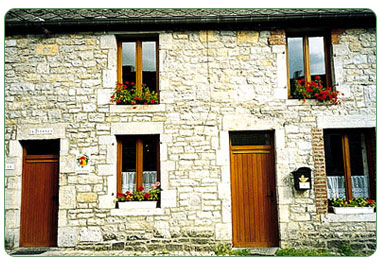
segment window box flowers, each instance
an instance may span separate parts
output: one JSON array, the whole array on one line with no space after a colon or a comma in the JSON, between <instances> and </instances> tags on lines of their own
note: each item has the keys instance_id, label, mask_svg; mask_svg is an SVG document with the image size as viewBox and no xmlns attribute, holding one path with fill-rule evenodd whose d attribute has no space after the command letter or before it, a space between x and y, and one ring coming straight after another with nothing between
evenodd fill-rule
<instances>
[{"instance_id":1,"label":"window box flowers","mask_svg":"<svg viewBox=\"0 0 381 267\"><path fill-rule=\"evenodd\" d=\"M157 208L157 203L160 198L160 192L162 191L160 187L160 182L156 182L156 183L151 185L151 189L147 190L142 186L138 187L136 191L132 192L127 191L126 193L118 193L117 196L118 207L122 209L135 208L137 207L137 202L139 208Z\"/></svg>"},{"instance_id":2,"label":"window box flowers","mask_svg":"<svg viewBox=\"0 0 381 267\"><path fill-rule=\"evenodd\" d=\"M373 213L375 208L376 208L376 201L375 201L371 199L365 199L361 197L360 197L347 201L342 199L338 199L330 201L330 207L331 205L335 214L352 214L369 213Z\"/></svg>"},{"instance_id":3,"label":"window box flowers","mask_svg":"<svg viewBox=\"0 0 381 267\"><path fill-rule=\"evenodd\" d=\"M124 83L117 83L115 90L111 96L110 102L115 103L121 105L141 105L141 104L145 105L158 104L158 93L149 90L147 86L143 84L143 88L140 89L136 88L136 83L127 81Z\"/></svg>"},{"instance_id":4,"label":"window box flowers","mask_svg":"<svg viewBox=\"0 0 381 267\"><path fill-rule=\"evenodd\" d=\"M306 82L303 78L296 81L296 88L294 94L296 98L303 100L303 104L307 99L316 99L320 102L335 104L339 104L342 102L338 98L338 94L345 95L339 91L335 91L330 87L324 88L320 76L315 76L314 80L310 82Z\"/></svg>"}]
</instances>

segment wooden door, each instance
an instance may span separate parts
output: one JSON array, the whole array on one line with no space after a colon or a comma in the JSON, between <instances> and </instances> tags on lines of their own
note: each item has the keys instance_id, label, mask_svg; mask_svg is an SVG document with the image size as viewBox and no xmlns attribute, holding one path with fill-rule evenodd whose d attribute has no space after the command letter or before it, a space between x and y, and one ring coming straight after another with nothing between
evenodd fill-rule
<instances>
[{"instance_id":1,"label":"wooden door","mask_svg":"<svg viewBox=\"0 0 381 267\"><path fill-rule=\"evenodd\" d=\"M243 142L239 141L239 133L234 133L231 137L230 149L231 169L232 207L233 241L233 247L267 247L278 246L279 241L278 236L278 226L275 183L274 157L273 144L273 133L253 132L255 133L243 133L240 135L246 135ZM234 142L233 138L237 138L238 142Z\"/></svg>"},{"instance_id":2,"label":"wooden door","mask_svg":"<svg viewBox=\"0 0 381 267\"><path fill-rule=\"evenodd\" d=\"M34 153L28 154L28 146L24 146L23 174L22 181L22 196L21 211L20 234L20 247L46 247L57 246L57 233L58 211L58 185L59 163L58 154L44 154L44 147L40 147L42 156Z\"/></svg>"}]
</instances>

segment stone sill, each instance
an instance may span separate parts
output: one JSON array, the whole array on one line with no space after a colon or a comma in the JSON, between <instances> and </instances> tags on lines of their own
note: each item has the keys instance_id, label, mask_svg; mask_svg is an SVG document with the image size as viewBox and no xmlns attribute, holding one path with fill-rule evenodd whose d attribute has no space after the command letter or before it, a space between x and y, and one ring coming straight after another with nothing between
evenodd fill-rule
<instances>
[{"instance_id":1,"label":"stone sill","mask_svg":"<svg viewBox=\"0 0 381 267\"><path fill-rule=\"evenodd\" d=\"M165 110L165 106L164 104L144 105L117 105L111 104L110 107L110 112L113 113L128 113L153 112L151 113L160 112L164 112ZM136 107L135 109L132 107Z\"/></svg>"},{"instance_id":2,"label":"stone sill","mask_svg":"<svg viewBox=\"0 0 381 267\"><path fill-rule=\"evenodd\" d=\"M364 214L339 214L327 213L329 214L325 214L321 215L321 218L322 222L376 222L376 213Z\"/></svg>"},{"instance_id":3,"label":"stone sill","mask_svg":"<svg viewBox=\"0 0 381 267\"><path fill-rule=\"evenodd\" d=\"M329 103L318 102L316 99L306 99L306 102L303 103L303 101L299 99L286 99L286 105L289 106L333 106L333 104Z\"/></svg>"},{"instance_id":4,"label":"stone sill","mask_svg":"<svg viewBox=\"0 0 381 267\"><path fill-rule=\"evenodd\" d=\"M111 209L110 212L111 216L141 216L160 215L164 215L164 209L162 208L145 208L147 209L139 208L135 208L131 209Z\"/></svg>"}]
</instances>

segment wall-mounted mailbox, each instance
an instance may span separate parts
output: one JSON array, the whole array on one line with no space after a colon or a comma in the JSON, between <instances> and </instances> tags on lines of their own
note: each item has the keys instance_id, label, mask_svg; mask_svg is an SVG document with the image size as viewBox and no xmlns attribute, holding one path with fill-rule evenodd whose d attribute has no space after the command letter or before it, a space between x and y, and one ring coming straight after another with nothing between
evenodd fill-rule
<instances>
[{"instance_id":1,"label":"wall-mounted mailbox","mask_svg":"<svg viewBox=\"0 0 381 267\"><path fill-rule=\"evenodd\" d=\"M295 188L298 190L307 190L311 189L311 169L307 167L302 167L292 172L292 173L294 177L295 184Z\"/></svg>"}]
</instances>

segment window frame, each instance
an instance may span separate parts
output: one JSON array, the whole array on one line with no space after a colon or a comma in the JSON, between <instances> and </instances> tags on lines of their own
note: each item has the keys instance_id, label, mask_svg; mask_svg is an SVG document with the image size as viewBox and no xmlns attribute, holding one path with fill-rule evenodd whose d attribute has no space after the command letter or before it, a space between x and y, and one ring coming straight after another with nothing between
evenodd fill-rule
<instances>
[{"instance_id":1,"label":"window frame","mask_svg":"<svg viewBox=\"0 0 381 267\"><path fill-rule=\"evenodd\" d=\"M327 87L332 87L332 73L331 60L332 56L331 49L331 38L329 34L324 32L312 32L308 33L304 32L303 33L297 32L290 32L286 34L286 51L287 73L287 79L288 99L295 99L291 91L289 63L289 59L288 40L289 37L298 37L303 38L303 58L305 77L305 82L311 82L310 68L309 47L309 42L308 37L323 37L324 41L324 53L326 76L326 83Z\"/></svg>"},{"instance_id":2,"label":"window frame","mask_svg":"<svg viewBox=\"0 0 381 267\"><path fill-rule=\"evenodd\" d=\"M117 180L116 187L117 185L116 192L119 193L126 193L121 191L122 187L122 168L123 160L122 156L123 146L123 142L128 140L129 141L135 140L136 150L136 189L143 185L143 141L151 138L155 138L156 146L156 161L157 181L161 182L160 181L160 135L156 134L150 135L116 135L117 145Z\"/></svg>"},{"instance_id":3,"label":"window frame","mask_svg":"<svg viewBox=\"0 0 381 267\"><path fill-rule=\"evenodd\" d=\"M366 158L368 166L369 172L369 198L376 200L376 178L375 153L375 147L372 146L375 144L375 128L358 128L354 129L324 129L323 136L330 134L340 135L342 144L342 152L343 160L345 188L346 200L352 200L353 198L352 189L350 153L349 146L349 140L348 135L351 133L363 133L365 137L366 154ZM326 145L324 141L324 146Z\"/></svg>"},{"instance_id":4,"label":"window frame","mask_svg":"<svg viewBox=\"0 0 381 267\"><path fill-rule=\"evenodd\" d=\"M143 62L142 43L145 41L151 41L156 43L155 50L156 48L156 87L154 91L158 93L160 92L159 87L159 39L157 35L142 36L140 35L131 35L127 36L118 36L117 39L117 83L123 83L123 71L122 60L123 56L122 47L122 43L127 42L136 42L136 53L135 57L136 63L135 62L136 70L136 86L137 90L142 90L143 78ZM150 88L151 92L154 89Z\"/></svg>"}]
</instances>

